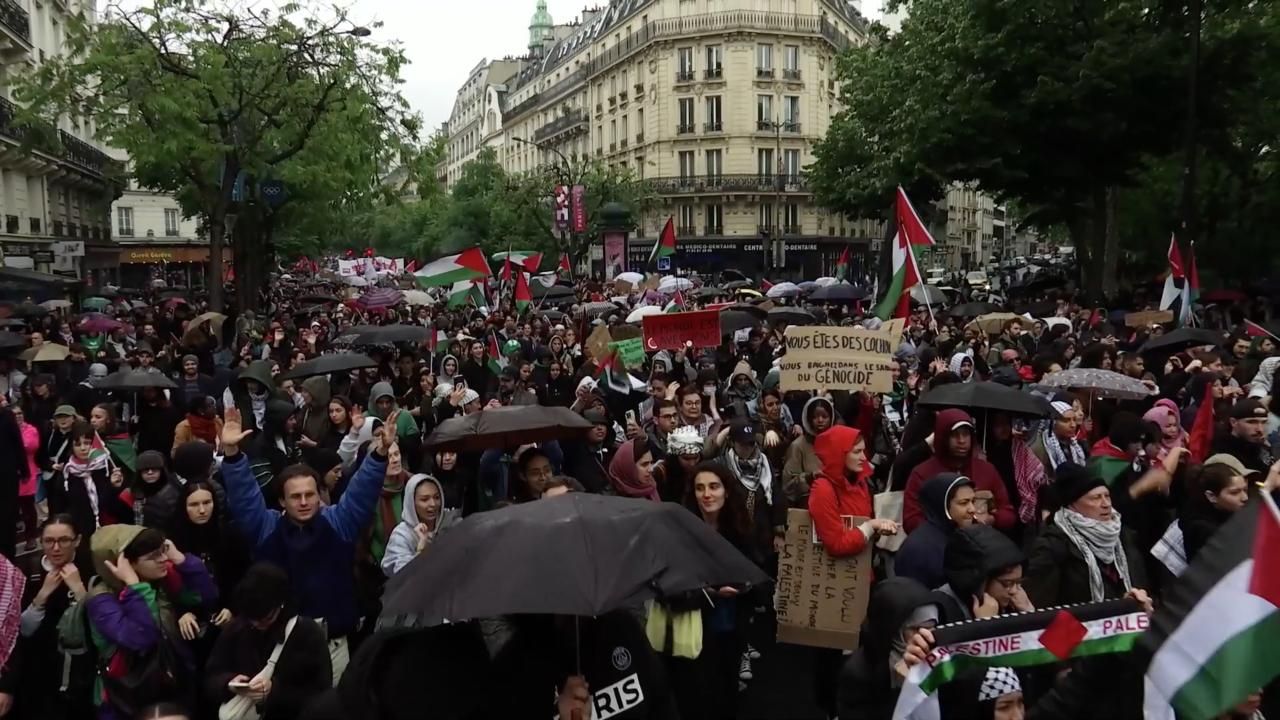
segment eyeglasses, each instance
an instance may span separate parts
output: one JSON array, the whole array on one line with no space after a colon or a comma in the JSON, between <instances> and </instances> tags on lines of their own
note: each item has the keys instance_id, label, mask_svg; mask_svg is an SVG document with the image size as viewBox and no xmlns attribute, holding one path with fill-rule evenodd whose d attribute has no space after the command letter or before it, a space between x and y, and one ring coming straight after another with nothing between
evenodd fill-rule
<instances>
[{"instance_id":1,"label":"eyeglasses","mask_svg":"<svg viewBox=\"0 0 1280 720\"><path fill-rule=\"evenodd\" d=\"M165 562L166 557L163 549L160 549L139 557L137 561L147 561L157 563Z\"/></svg>"},{"instance_id":2,"label":"eyeglasses","mask_svg":"<svg viewBox=\"0 0 1280 720\"><path fill-rule=\"evenodd\" d=\"M677 413L661 413L659 416L660 419L667 420L674 420L678 417Z\"/></svg>"},{"instance_id":3,"label":"eyeglasses","mask_svg":"<svg viewBox=\"0 0 1280 720\"><path fill-rule=\"evenodd\" d=\"M1022 587L1023 583L1023 578L1013 579L996 578L996 582L1000 584L1003 589L1007 591L1011 591L1017 588Z\"/></svg>"},{"instance_id":4,"label":"eyeglasses","mask_svg":"<svg viewBox=\"0 0 1280 720\"><path fill-rule=\"evenodd\" d=\"M55 538L41 538L42 545L47 548L60 547L70 547L76 541L76 537L59 537Z\"/></svg>"}]
</instances>

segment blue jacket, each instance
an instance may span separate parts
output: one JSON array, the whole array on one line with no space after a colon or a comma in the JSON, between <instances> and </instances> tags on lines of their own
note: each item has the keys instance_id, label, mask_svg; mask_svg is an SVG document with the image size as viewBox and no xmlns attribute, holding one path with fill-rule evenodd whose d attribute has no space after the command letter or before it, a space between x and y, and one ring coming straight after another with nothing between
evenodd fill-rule
<instances>
[{"instance_id":1,"label":"blue jacket","mask_svg":"<svg viewBox=\"0 0 1280 720\"><path fill-rule=\"evenodd\" d=\"M234 525L252 546L254 560L274 563L288 573L292 592L301 616L325 621L330 639L344 637L356 629L360 617L355 595L354 560L356 543L371 520L385 474L386 458L371 452L366 456L338 504L325 507L310 521L302 525L290 521L283 512L268 510L245 455L241 453L223 464L221 469Z\"/></svg>"}]
</instances>

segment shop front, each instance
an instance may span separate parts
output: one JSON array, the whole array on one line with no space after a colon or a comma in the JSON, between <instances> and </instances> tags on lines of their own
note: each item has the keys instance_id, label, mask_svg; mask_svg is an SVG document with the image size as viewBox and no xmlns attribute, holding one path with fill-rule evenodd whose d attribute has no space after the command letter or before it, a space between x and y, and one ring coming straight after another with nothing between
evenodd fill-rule
<instances>
[{"instance_id":1,"label":"shop front","mask_svg":"<svg viewBox=\"0 0 1280 720\"><path fill-rule=\"evenodd\" d=\"M785 280L799 281L833 274L846 245L850 248L851 262L856 267L867 267L870 242L862 239L838 238L786 238L781 257L766 257L763 239L756 237L742 240L722 238L680 238L673 266L674 271L693 272L706 276L713 276L721 270L734 269L756 278L763 276L774 282ZM628 249L628 263L631 270L644 272L652 249L652 242L632 239Z\"/></svg>"},{"instance_id":2,"label":"shop front","mask_svg":"<svg viewBox=\"0 0 1280 720\"><path fill-rule=\"evenodd\" d=\"M209 260L209 250L207 246L160 246L152 245L143 247L127 247L119 250L118 259L121 284L128 287L143 287L155 280L163 280L169 286L202 287L205 281L205 275Z\"/></svg>"}]
</instances>

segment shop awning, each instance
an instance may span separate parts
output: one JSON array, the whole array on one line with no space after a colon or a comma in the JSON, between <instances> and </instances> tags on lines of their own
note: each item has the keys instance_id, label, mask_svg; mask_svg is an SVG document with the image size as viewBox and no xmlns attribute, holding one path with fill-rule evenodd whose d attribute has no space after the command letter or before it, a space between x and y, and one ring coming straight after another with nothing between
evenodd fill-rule
<instances>
[{"instance_id":1,"label":"shop awning","mask_svg":"<svg viewBox=\"0 0 1280 720\"><path fill-rule=\"evenodd\" d=\"M21 300L29 296L38 301L53 298L59 298L67 292L76 290L84 285L82 280L25 269L0 267L0 299Z\"/></svg>"}]
</instances>

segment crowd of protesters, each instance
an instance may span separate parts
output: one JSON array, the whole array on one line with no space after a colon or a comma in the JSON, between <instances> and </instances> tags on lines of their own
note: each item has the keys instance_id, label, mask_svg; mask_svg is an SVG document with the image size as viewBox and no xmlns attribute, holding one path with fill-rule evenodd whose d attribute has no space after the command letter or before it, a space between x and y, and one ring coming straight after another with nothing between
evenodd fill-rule
<instances>
[{"instance_id":1,"label":"crowd of protesters","mask_svg":"<svg viewBox=\"0 0 1280 720\"><path fill-rule=\"evenodd\" d=\"M935 306L914 307L894 357L891 393L785 391L779 383L785 324L763 320L725 335L721 346L652 353L615 388L586 341L597 326L618 327L645 292L625 293L614 312L587 311L617 292L604 282L577 281L571 302L519 312L505 299L494 309L403 304L370 310L342 300L339 280L276 277L261 312L208 320L199 294L114 293L94 317L67 302L43 312L29 302L0 309L24 343L0 354L0 527L10 527L0 562L0 718L307 718L338 683L359 646L380 641L374 629L385 584L460 522L493 509L571 493L598 493L681 505L773 575L792 507L810 512L818 539L832 556L857 555L883 537L905 537L893 552L876 550L876 579L860 647L852 653L813 649L813 687L803 690L828 718L889 720L918 631L948 622L1128 596L1149 608L1221 525L1280 474L1272 449L1280 430L1280 356L1274 336L1246 334L1240 311L1209 313L1215 339L1149 353L1142 347L1171 326L1132 327L1065 294L988 330ZM628 663L644 667L646 694L620 712L602 713L591 693L608 683L588 672L565 672L527 717L735 718L763 654L775 648L772 586L712 588L680 607L702 611L702 653L690 660L644 642L625 644ZM1109 672L1102 687L1068 703L1061 700L1069 675L1030 678L1004 670L948 692L944 718L1139 717L1141 672ZM567 406L592 424L584 436L489 453L436 452L426 440L448 420L508 405ZM360 347L378 366L292 380L280 379L306 361L351 349L339 340L354 325L427 327L424 340ZM946 384L992 382L1042 396L1052 412L1036 418L981 408L918 406L921 396ZM1147 398L1117 400L1098 387L1045 387L1053 374L1072 369L1111 370L1149 389ZM856 302L816 307L817 323L881 327ZM125 369L161 374L172 384L119 392L104 381ZM1259 717L1269 698L1261 688L1226 717ZM901 490L901 515L876 517L873 497ZM734 294L686 293L688 310ZM31 351L53 343L66 349L52 362ZM382 717L463 717L426 698L438 713ZM804 295L772 301L805 307Z\"/></svg>"}]
</instances>

